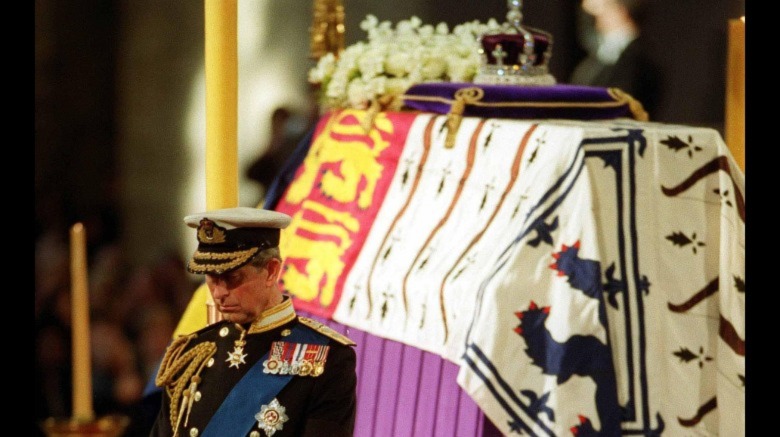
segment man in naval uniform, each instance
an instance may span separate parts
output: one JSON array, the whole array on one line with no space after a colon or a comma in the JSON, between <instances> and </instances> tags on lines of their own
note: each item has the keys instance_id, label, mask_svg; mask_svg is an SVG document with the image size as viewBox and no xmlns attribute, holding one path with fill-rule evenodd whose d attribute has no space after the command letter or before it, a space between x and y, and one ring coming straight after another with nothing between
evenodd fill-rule
<instances>
[{"instance_id":1,"label":"man in naval uniform","mask_svg":"<svg viewBox=\"0 0 780 437\"><path fill-rule=\"evenodd\" d=\"M351 339L315 321L296 315L290 297L283 294L277 285L283 265L278 246L281 230L289 224L291 217L278 212L253 208L241 207L210 211L185 217L186 225L197 229L198 246L187 266L190 272L204 275L214 303L224 319L189 335L177 337L167 349L155 382L164 389L162 405L150 436L206 437L259 436L352 436L356 409L356 356Z\"/></svg>"}]
</instances>

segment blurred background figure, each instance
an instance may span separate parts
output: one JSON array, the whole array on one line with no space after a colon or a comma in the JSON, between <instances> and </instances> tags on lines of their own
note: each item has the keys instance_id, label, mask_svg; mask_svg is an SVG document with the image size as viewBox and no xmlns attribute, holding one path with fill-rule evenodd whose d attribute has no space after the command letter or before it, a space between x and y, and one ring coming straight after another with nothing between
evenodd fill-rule
<instances>
[{"instance_id":1,"label":"blurred background figure","mask_svg":"<svg viewBox=\"0 0 780 437\"><path fill-rule=\"evenodd\" d=\"M314 96L310 96L310 104L308 111L297 112L287 106L279 106L274 109L271 116L270 131L267 144L258 158L252 162L245 172L248 179L260 185L261 197L257 205L261 205L266 197L271 184L290 158L300 142L314 126L319 118L318 109Z\"/></svg>"},{"instance_id":2,"label":"blurred background figure","mask_svg":"<svg viewBox=\"0 0 780 437\"><path fill-rule=\"evenodd\" d=\"M251 180L260 184L263 197L269 186L276 174L282 166L294 147L289 136L287 127L292 115L291 110L283 106L279 106L272 112L268 142L263 152L249 167L246 172L246 176Z\"/></svg>"},{"instance_id":3,"label":"blurred background figure","mask_svg":"<svg viewBox=\"0 0 780 437\"><path fill-rule=\"evenodd\" d=\"M578 37L587 55L575 68L569 81L574 84L619 88L640 101L652 120L657 113L658 100L660 96L662 80L659 67L653 62L648 54L642 34L648 7L647 0L582 0L578 26Z\"/></svg>"}]
</instances>

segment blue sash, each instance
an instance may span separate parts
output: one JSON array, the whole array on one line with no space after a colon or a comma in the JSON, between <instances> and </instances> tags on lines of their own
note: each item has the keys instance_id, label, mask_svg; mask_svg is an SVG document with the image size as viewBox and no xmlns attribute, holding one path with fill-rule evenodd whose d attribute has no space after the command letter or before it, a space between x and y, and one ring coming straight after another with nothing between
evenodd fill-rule
<instances>
[{"instance_id":1,"label":"blue sash","mask_svg":"<svg viewBox=\"0 0 780 437\"><path fill-rule=\"evenodd\" d=\"M227 435L246 436L256 423L255 414L259 411L261 406L272 401L285 385L291 381L294 375L263 374L263 363L269 356L270 350L251 367L245 375L233 388L209 422L201 435L203 437L223 437ZM300 325L296 325L292 330L291 334L283 340L287 342L324 345L328 343L328 338Z\"/></svg>"}]
</instances>

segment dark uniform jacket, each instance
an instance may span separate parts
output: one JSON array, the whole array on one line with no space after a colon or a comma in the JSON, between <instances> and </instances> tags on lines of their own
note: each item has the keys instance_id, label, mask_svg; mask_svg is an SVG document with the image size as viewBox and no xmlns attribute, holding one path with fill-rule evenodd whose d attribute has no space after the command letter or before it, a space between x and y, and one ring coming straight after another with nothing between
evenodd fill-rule
<instances>
[{"instance_id":1,"label":"dark uniform jacket","mask_svg":"<svg viewBox=\"0 0 780 437\"><path fill-rule=\"evenodd\" d=\"M217 410L234 387L253 365L265 366L259 386L246 385L253 391L266 389L271 378L281 378L285 370L277 374L267 371L285 360L296 365L303 362L289 357L294 348L301 359L305 350L311 359L315 354L323 370L313 371L310 365L306 376L293 375L289 381L273 398L273 402L252 406L249 418L243 416L235 422L215 421L223 424L215 435L227 437L236 436L352 436L356 409L356 356L352 340L313 320L296 316L290 299L286 298L283 303L264 312L258 321L243 326L225 321L218 322L192 334L178 338L169 346L155 382L164 390L162 407L151 432L151 436L173 436L177 421L179 437L197 437L202 434ZM309 343L296 343L284 341L296 327L317 340ZM261 358L270 352L275 341L275 351L287 350L281 361L271 364ZM317 343L327 343L327 354L323 357L323 347L305 345ZM249 430L238 422L253 422ZM242 331L245 335L241 344ZM295 344L303 344L296 349Z\"/></svg>"}]
</instances>

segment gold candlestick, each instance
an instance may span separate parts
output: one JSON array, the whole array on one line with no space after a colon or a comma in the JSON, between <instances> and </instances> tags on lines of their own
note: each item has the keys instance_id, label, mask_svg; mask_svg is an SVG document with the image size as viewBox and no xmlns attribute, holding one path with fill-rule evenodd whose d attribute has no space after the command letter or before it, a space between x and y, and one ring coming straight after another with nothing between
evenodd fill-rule
<instances>
[{"instance_id":1,"label":"gold candlestick","mask_svg":"<svg viewBox=\"0 0 780 437\"><path fill-rule=\"evenodd\" d=\"M95 419L92 398L91 362L87 262L86 233L83 223L77 223L70 229L71 293L72 346L72 357L73 413L71 418L47 418L40 426L48 437L120 437L129 423L129 418L121 415L110 415Z\"/></svg>"},{"instance_id":2,"label":"gold candlestick","mask_svg":"<svg viewBox=\"0 0 780 437\"><path fill-rule=\"evenodd\" d=\"M109 415L87 422L79 421L72 418L64 419L49 418L44 421L41 426L47 437L121 437L129 424L129 417L118 415Z\"/></svg>"},{"instance_id":3,"label":"gold candlestick","mask_svg":"<svg viewBox=\"0 0 780 437\"><path fill-rule=\"evenodd\" d=\"M312 24L310 28L310 58L317 60L328 53L332 53L338 57L344 49L345 19L344 7L341 0L314 0L313 7L313 17Z\"/></svg>"}]
</instances>

